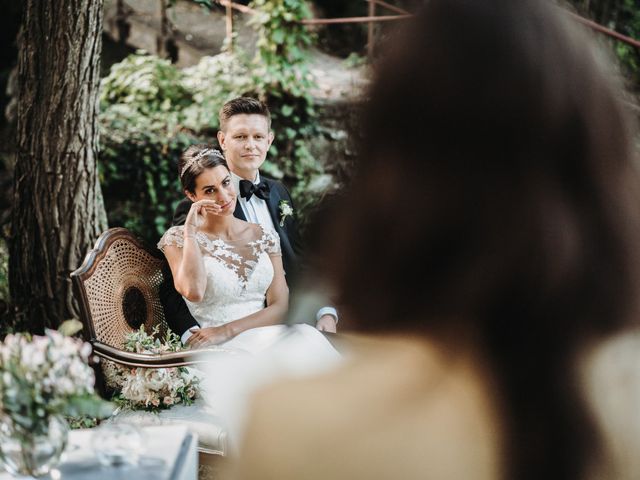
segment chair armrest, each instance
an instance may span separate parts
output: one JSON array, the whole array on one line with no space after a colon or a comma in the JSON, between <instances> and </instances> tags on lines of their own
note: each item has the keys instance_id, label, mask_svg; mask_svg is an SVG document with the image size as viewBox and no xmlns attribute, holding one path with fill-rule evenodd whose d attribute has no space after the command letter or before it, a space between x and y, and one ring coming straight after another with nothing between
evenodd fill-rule
<instances>
[{"instance_id":1,"label":"chair armrest","mask_svg":"<svg viewBox=\"0 0 640 480\"><path fill-rule=\"evenodd\" d=\"M158 354L148 354L128 352L121 349L115 348L104 343L95 340L91 342L93 348L93 352L100 357L128 367L159 368L167 368L185 366L209 362L211 354L237 354L237 352L219 347L211 347L202 349L188 350Z\"/></svg>"}]
</instances>

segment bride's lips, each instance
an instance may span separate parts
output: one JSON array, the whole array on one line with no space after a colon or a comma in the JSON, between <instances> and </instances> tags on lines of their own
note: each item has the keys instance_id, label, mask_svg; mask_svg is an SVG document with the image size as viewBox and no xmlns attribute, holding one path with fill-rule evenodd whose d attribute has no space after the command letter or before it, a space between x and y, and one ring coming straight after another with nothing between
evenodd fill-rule
<instances>
[{"instance_id":1,"label":"bride's lips","mask_svg":"<svg viewBox=\"0 0 640 480\"><path fill-rule=\"evenodd\" d=\"M221 210L224 210L228 208L232 205L233 201L234 200L232 200L227 203L223 205L220 205Z\"/></svg>"}]
</instances>

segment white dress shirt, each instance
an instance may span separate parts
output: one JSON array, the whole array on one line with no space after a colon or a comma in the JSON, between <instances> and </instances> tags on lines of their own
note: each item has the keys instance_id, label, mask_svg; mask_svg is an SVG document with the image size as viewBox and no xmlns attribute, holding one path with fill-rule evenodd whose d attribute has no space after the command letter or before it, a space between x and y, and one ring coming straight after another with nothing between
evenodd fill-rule
<instances>
[{"instance_id":1,"label":"white dress shirt","mask_svg":"<svg viewBox=\"0 0 640 480\"><path fill-rule=\"evenodd\" d=\"M246 198L240 197L239 184L242 178L231 172L231 178L238 196L238 201L246 218L247 221L251 223L259 224L268 229L275 231L275 227L268 208L267 202L253 194L248 202ZM260 174L258 172L253 183L257 185L260 181Z\"/></svg>"}]
</instances>

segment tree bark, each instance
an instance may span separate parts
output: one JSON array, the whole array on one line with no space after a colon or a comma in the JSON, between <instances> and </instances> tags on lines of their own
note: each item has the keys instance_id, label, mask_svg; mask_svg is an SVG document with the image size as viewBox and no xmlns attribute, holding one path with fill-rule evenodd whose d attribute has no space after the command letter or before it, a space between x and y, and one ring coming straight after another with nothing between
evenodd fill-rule
<instances>
[{"instance_id":1,"label":"tree bark","mask_svg":"<svg viewBox=\"0 0 640 480\"><path fill-rule=\"evenodd\" d=\"M14 193L10 244L9 277L11 299L17 313L19 326L39 334L46 328L55 328L64 320L77 315L77 306L73 298L69 273L78 266L97 237L106 227L106 219L97 172L98 134L98 103L103 5L102 0L25 0L24 5L19 56L19 87L17 141L18 150L14 176Z\"/></svg>"}]
</instances>

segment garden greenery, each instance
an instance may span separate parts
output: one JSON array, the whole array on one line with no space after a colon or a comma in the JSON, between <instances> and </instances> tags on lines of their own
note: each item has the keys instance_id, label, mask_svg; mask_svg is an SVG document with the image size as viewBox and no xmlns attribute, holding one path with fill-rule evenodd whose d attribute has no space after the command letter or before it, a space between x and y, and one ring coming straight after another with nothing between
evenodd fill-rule
<instances>
[{"instance_id":1,"label":"garden greenery","mask_svg":"<svg viewBox=\"0 0 640 480\"><path fill-rule=\"evenodd\" d=\"M308 187L324 171L307 147L309 139L317 133L316 116L310 91L314 84L306 65L307 57L306 49L312 44L312 37L298 21L311 15L306 1L297 0L255 0L252 5L258 12L251 21L258 34L258 50L255 58L250 58L238 48L227 49L215 57L205 57L195 66L180 71L167 60L139 52L114 65L102 83L100 124L101 130L100 179L111 226L125 226L152 243L169 227L174 209L183 196L178 182L177 161L182 150L192 143L203 142L214 143L218 124L218 111L225 102L237 96L246 95L257 97L267 102L272 113L275 139L263 168L266 174L282 180L292 189L297 211L302 212L315 201Z\"/></svg>"},{"instance_id":2,"label":"garden greenery","mask_svg":"<svg viewBox=\"0 0 640 480\"><path fill-rule=\"evenodd\" d=\"M297 202L298 211L305 211L314 200L305 193L313 177L322 174L322 169L308 149L308 139L318 134L314 104L310 92L314 85L314 80L307 67L308 51L315 38L300 21L312 17L307 0L254 0L251 5L258 12L250 21L258 32L258 53L254 63L257 67L254 72L254 80L257 94L271 107L276 138L274 142L276 149L271 153L278 158L278 166L282 168L284 177L294 180L293 196Z\"/></svg>"},{"instance_id":3,"label":"garden greenery","mask_svg":"<svg viewBox=\"0 0 640 480\"><path fill-rule=\"evenodd\" d=\"M636 93L640 92L640 49L631 46L622 42L615 42L615 51L626 71L630 86L636 90ZM633 38L640 38L640 11L635 0L623 0L619 6L620 11L619 16L625 20L616 28L622 33Z\"/></svg>"}]
</instances>

